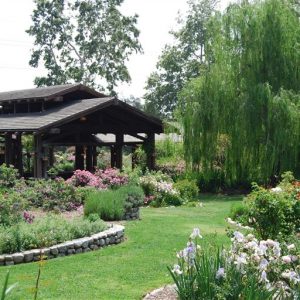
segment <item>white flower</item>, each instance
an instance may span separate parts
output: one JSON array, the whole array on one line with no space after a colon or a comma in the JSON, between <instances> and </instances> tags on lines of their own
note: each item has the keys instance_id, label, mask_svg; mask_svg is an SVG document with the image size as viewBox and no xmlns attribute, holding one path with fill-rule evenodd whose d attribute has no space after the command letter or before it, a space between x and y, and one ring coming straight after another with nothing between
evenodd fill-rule
<instances>
[{"instance_id":1,"label":"white flower","mask_svg":"<svg viewBox=\"0 0 300 300\"><path fill-rule=\"evenodd\" d=\"M290 250L294 250L295 249L295 245L293 244L291 244L287 246L287 249Z\"/></svg>"},{"instance_id":2,"label":"white flower","mask_svg":"<svg viewBox=\"0 0 300 300\"><path fill-rule=\"evenodd\" d=\"M261 261L259 266L260 270L266 270L269 264L268 260L264 258L261 260Z\"/></svg>"},{"instance_id":3,"label":"white flower","mask_svg":"<svg viewBox=\"0 0 300 300\"><path fill-rule=\"evenodd\" d=\"M298 260L298 256L296 255L292 255L291 257L290 255L292 262L296 262Z\"/></svg>"},{"instance_id":4,"label":"white flower","mask_svg":"<svg viewBox=\"0 0 300 300\"><path fill-rule=\"evenodd\" d=\"M267 255L266 254L266 252L268 248L263 241L261 241L258 248L257 249L257 254L261 256Z\"/></svg>"},{"instance_id":5,"label":"white flower","mask_svg":"<svg viewBox=\"0 0 300 300\"><path fill-rule=\"evenodd\" d=\"M200 229L198 228L194 228L192 234L191 233L190 238L195 239L197 237L202 238L202 235L200 233Z\"/></svg>"},{"instance_id":6,"label":"white flower","mask_svg":"<svg viewBox=\"0 0 300 300\"><path fill-rule=\"evenodd\" d=\"M174 265L173 270L172 268L172 273L174 273L178 275L181 275L183 273L182 270L181 270L179 265Z\"/></svg>"},{"instance_id":7,"label":"white flower","mask_svg":"<svg viewBox=\"0 0 300 300\"><path fill-rule=\"evenodd\" d=\"M290 256L283 256L282 259L283 262L287 264L291 263L292 260Z\"/></svg>"},{"instance_id":8,"label":"white flower","mask_svg":"<svg viewBox=\"0 0 300 300\"><path fill-rule=\"evenodd\" d=\"M271 191L275 193L281 193L283 191L281 187L274 187L276 188L272 188Z\"/></svg>"},{"instance_id":9,"label":"white flower","mask_svg":"<svg viewBox=\"0 0 300 300\"><path fill-rule=\"evenodd\" d=\"M244 235L241 233L237 231L234 232L234 237L237 241L241 243L242 242L244 241Z\"/></svg>"},{"instance_id":10,"label":"white flower","mask_svg":"<svg viewBox=\"0 0 300 300\"><path fill-rule=\"evenodd\" d=\"M269 283L269 281L267 277L267 273L263 270L260 277L260 282L267 284Z\"/></svg>"},{"instance_id":11,"label":"white flower","mask_svg":"<svg viewBox=\"0 0 300 300\"><path fill-rule=\"evenodd\" d=\"M216 274L216 279L218 279L225 278L226 274L225 273L225 269L220 267L217 271Z\"/></svg>"},{"instance_id":12,"label":"white flower","mask_svg":"<svg viewBox=\"0 0 300 300\"><path fill-rule=\"evenodd\" d=\"M247 254L245 253L241 253L241 255L237 257L235 261L234 260L234 264L236 264L238 270L244 271L243 270L244 265L246 265L248 263L246 257L247 259Z\"/></svg>"},{"instance_id":13,"label":"white flower","mask_svg":"<svg viewBox=\"0 0 300 300\"><path fill-rule=\"evenodd\" d=\"M294 271L287 270L281 274L282 278L290 280L292 283L297 284L300 282L300 279L299 274Z\"/></svg>"}]
</instances>

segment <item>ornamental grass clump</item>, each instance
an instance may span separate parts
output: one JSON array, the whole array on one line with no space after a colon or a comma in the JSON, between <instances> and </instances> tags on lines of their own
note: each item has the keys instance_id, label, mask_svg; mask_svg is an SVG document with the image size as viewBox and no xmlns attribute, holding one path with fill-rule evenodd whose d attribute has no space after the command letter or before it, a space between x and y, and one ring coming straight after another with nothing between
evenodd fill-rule
<instances>
[{"instance_id":1,"label":"ornamental grass clump","mask_svg":"<svg viewBox=\"0 0 300 300\"><path fill-rule=\"evenodd\" d=\"M170 271L176 285L179 298L188 300L195 299L231 299L247 299L251 300L256 299L299 299L300 295L300 269L299 259L300 247L296 244L292 244L280 243L271 239L263 240L259 240L252 234L245 235L238 231L234 231L231 241L232 243L229 249L210 251L203 250L200 246L200 238L201 240L200 230L196 228L190 237L187 247L177 254L178 262Z\"/></svg>"}]
</instances>

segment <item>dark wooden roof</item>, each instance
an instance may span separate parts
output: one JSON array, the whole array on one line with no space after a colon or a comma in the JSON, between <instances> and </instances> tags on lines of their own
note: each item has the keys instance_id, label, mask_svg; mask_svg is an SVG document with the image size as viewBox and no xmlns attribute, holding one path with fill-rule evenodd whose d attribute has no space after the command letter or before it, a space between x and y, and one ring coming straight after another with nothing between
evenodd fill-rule
<instances>
[{"instance_id":1,"label":"dark wooden roof","mask_svg":"<svg viewBox=\"0 0 300 300\"><path fill-rule=\"evenodd\" d=\"M55 86L43 87L21 90L5 92L0 92L0 104L7 102L27 100L37 100L39 99L50 100L60 96L62 96L71 92L77 91L84 91L91 95L90 99L91 98L105 97L105 95L83 85L78 83L74 84L58 85Z\"/></svg>"},{"instance_id":2,"label":"dark wooden roof","mask_svg":"<svg viewBox=\"0 0 300 300\"><path fill-rule=\"evenodd\" d=\"M155 128L155 132L162 132L163 130L162 121L143 112L113 97L107 97L103 98L100 98L77 100L64 103L58 107L41 112L28 113L24 114L7 114L0 115L0 132L41 132L61 125L66 124L78 119L83 116L96 112L105 108L111 107L112 111L118 108L118 114L130 113L132 118L138 117L139 119L143 120ZM140 128L135 128L138 133Z\"/></svg>"},{"instance_id":3,"label":"dark wooden roof","mask_svg":"<svg viewBox=\"0 0 300 300\"><path fill-rule=\"evenodd\" d=\"M19 131L30 132L39 131L48 128L54 127L58 124L64 123L76 119L85 114L93 112L114 102L116 98L110 97L104 98L99 98L79 100L74 101L56 108L52 109L39 113L16 114L6 115L0 115L0 132L11 131Z\"/></svg>"}]
</instances>

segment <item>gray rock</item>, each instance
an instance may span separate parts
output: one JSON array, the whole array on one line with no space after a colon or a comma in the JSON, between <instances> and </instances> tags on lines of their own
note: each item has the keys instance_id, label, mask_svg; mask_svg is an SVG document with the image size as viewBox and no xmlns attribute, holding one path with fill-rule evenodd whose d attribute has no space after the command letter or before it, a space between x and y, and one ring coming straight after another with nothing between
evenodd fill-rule
<instances>
[{"instance_id":1,"label":"gray rock","mask_svg":"<svg viewBox=\"0 0 300 300\"><path fill-rule=\"evenodd\" d=\"M83 252L82 249L83 248L79 248L75 250L76 252L76 254L82 253Z\"/></svg>"},{"instance_id":2,"label":"gray rock","mask_svg":"<svg viewBox=\"0 0 300 300\"><path fill-rule=\"evenodd\" d=\"M108 245L110 244L110 238L107 237L105 240L105 244Z\"/></svg>"},{"instance_id":3,"label":"gray rock","mask_svg":"<svg viewBox=\"0 0 300 300\"><path fill-rule=\"evenodd\" d=\"M5 258L5 262L12 261L13 261L13 259L12 255L6 255Z\"/></svg>"},{"instance_id":4,"label":"gray rock","mask_svg":"<svg viewBox=\"0 0 300 300\"><path fill-rule=\"evenodd\" d=\"M16 253L12 255L14 263L17 264L23 262L24 258L24 254L20 253Z\"/></svg>"},{"instance_id":5,"label":"gray rock","mask_svg":"<svg viewBox=\"0 0 300 300\"><path fill-rule=\"evenodd\" d=\"M77 249L81 248L82 247L82 243L84 243L80 240L77 240L74 244L74 248Z\"/></svg>"},{"instance_id":6,"label":"gray rock","mask_svg":"<svg viewBox=\"0 0 300 300\"><path fill-rule=\"evenodd\" d=\"M8 266L14 265L14 262L12 261L5 261L5 265Z\"/></svg>"},{"instance_id":7,"label":"gray rock","mask_svg":"<svg viewBox=\"0 0 300 300\"><path fill-rule=\"evenodd\" d=\"M59 253L65 253L67 251L67 247L65 245L61 245L57 247Z\"/></svg>"},{"instance_id":8,"label":"gray rock","mask_svg":"<svg viewBox=\"0 0 300 300\"><path fill-rule=\"evenodd\" d=\"M34 255L33 255L32 251L27 251L23 252L24 256L24 261L27 262L32 262L33 260Z\"/></svg>"},{"instance_id":9,"label":"gray rock","mask_svg":"<svg viewBox=\"0 0 300 300\"><path fill-rule=\"evenodd\" d=\"M101 247L105 245L105 240L104 239L100 239L99 242L99 244Z\"/></svg>"},{"instance_id":10,"label":"gray rock","mask_svg":"<svg viewBox=\"0 0 300 300\"><path fill-rule=\"evenodd\" d=\"M57 248L55 247L51 247L50 249L50 253L55 256L57 256L59 252Z\"/></svg>"},{"instance_id":11,"label":"gray rock","mask_svg":"<svg viewBox=\"0 0 300 300\"><path fill-rule=\"evenodd\" d=\"M50 249L49 248L45 248L41 250L42 255L47 256L50 254Z\"/></svg>"},{"instance_id":12,"label":"gray rock","mask_svg":"<svg viewBox=\"0 0 300 300\"><path fill-rule=\"evenodd\" d=\"M71 255L76 253L75 249L68 249L67 254L70 255Z\"/></svg>"}]
</instances>

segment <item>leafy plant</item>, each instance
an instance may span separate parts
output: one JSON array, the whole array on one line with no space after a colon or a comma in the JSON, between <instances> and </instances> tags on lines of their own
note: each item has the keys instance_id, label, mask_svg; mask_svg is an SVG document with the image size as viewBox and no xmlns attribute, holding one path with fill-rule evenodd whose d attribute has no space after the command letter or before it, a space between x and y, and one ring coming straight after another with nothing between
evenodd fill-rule
<instances>
[{"instance_id":1,"label":"leafy plant","mask_svg":"<svg viewBox=\"0 0 300 300\"><path fill-rule=\"evenodd\" d=\"M177 181L174 185L174 188L179 191L181 197L184 199L188 201L192 201L193 200L198 196L199 192L199 190L195 180L192 180L185 179Z\"/></svg>"},{"instance_id":2,"label":"leafy plant","mask_svg":"<svg viewBox=\"0 0 300 300\"><path fill-rule=\"evenodd\" d=\"M70 240L92 235L106 229L105 223L99 219L92 222L86 219L76 218L72 220L67 220L62 217L54 215L50 215L36 220L31 224L21 222L15 225L8 227L0 227L0 254L7 253L13 253L26 250L47 247Z\"/></svg>"},{"instance_id":3,"label":"leafy plant","mask_svg":"<svg viewBox=\"0 0 300 300\"><path fill-rule=\"evenodd\" d=\"M13 187L16 183L19 177L19 175L18 170L17 170L12 166L7 166L4 164L3 163L0 167L0 187L9 188Z\"/></svg>"}]
</instances>

